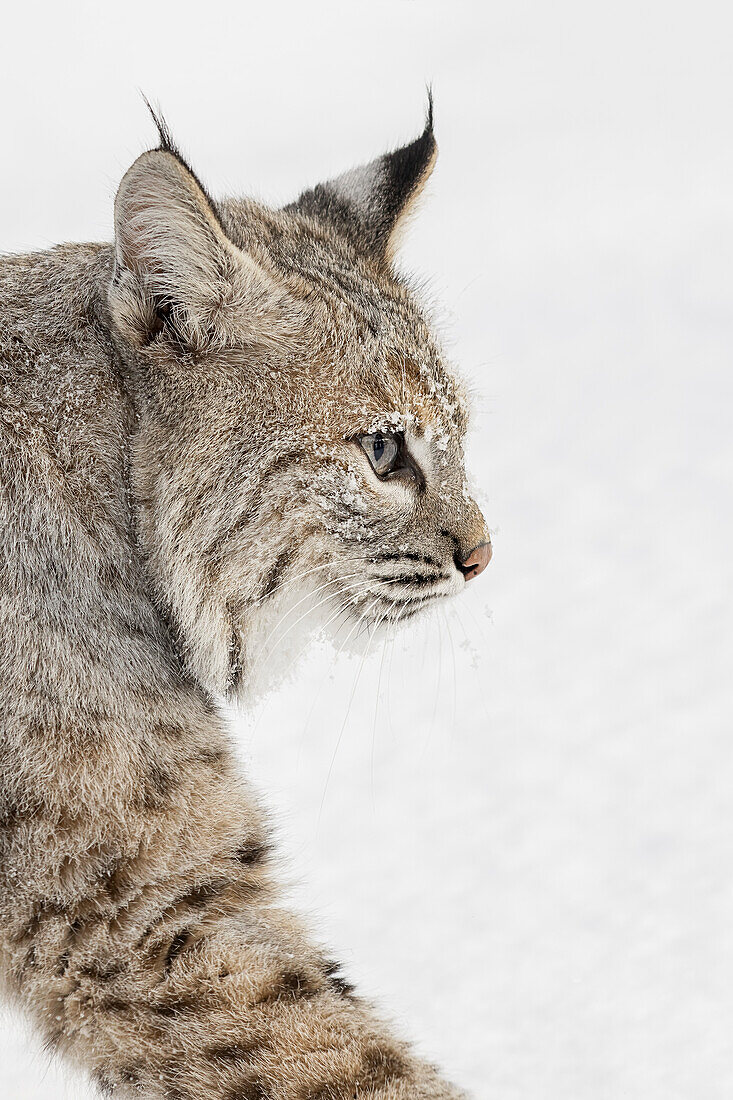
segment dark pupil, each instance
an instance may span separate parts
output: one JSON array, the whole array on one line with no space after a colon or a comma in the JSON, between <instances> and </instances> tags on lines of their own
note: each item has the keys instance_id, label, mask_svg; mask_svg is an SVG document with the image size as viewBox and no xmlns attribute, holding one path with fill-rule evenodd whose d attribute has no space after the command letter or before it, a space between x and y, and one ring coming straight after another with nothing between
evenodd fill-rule
<instances>
[{"instance_id":1,"label":"dark pupil","mask_svg":"<svg viewBox=\"0 0 733 1100\"><path fill-rule=\"evenodd\" d=\"M373 447L374 459L378 462L383 456L385 448L385 443L384 438L380 435L376 435L374 440Z\"/></svg>"}]
</instances>

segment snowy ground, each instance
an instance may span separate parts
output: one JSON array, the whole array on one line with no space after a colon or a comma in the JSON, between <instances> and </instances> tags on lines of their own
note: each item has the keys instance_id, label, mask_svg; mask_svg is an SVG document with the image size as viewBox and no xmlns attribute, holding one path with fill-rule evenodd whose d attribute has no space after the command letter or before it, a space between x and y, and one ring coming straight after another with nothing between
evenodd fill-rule
<instances>
[{"instance_id":1,"label":"snowy ground","mask_svg":"<svg viewBox=\"0 0 733 1100\"><path fill-rule=\"evenodd\" d=\"M733 1094L733 808L731 585L733 580L731 482L733 174L730 134L730 27L723 4L622 3L606 6L560 3L247 6L210 2L204 27L191 6L126 4L122 16L71 3L39 15L29 6L5 16L2 139L9 171L0 180L0 242L7 250L41 246L59 239L108 238L114 183L150 135L135 87L162 101L182 144L215 192L246 187L275 202L418 131L425 79L434 79L441 156L428 197L405 250L405 263L431 279L430 294L447 307L451 351L478 391L471 463L495 534L495 561L461 600L364 662L331 653L313 651L296 679L241 728L242 751L273 807L295 895L368 993L477 1097L507 1100L728 1100ZM15 1100L75 1100L86 1090L46 1060L10 1019L0 1035L0 1093Z\"/></svg>"}]
</instances>

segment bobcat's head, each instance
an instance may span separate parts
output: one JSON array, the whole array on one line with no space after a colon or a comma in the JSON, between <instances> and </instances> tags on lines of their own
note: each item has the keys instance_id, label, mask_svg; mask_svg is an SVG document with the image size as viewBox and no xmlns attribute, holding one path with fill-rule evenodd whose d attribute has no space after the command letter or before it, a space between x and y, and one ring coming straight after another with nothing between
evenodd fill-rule
<instances>
[{"instance_id":1,"label":"bobcat's head","mask_svg":"<svg viewBox=\"0 0 733 1100\"><path fill-rule=\"evenodd\" d=\"M369 625L408 617L438 598L457 593L487 565L491 551L485 520L467 489L462 445L467 422L466 399L410 291L391 266L395 242L408 211L431 172L436 153L431 110L424 133L412 143L303 194L297 201L277 211L250 200L212 200L160 125L161 146L138 157L121 182L115 205L116 251L108 301L131 381L138 419L132 462L132 487L139 537L159 600L168 615L192 673L212 692L231 692L246 676L253 635L284 594L309 584L317 598Z\"/></svg>"}]
</instances>

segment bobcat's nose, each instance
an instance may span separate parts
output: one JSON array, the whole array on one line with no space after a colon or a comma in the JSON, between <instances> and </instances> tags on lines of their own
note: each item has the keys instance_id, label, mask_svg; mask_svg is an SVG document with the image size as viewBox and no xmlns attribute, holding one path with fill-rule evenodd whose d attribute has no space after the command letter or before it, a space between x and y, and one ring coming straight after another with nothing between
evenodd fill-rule
<instances>
[{"instance_id":1,"label":"bobcat's nose","mask_svg":"<svg viewBox=\"0 0 733 1100\"><path fill-rule=\"evenodd\" d=\"M492 557L492 547L490 541L485 541L476 546L462 562L456 554L455 563L457 568L463 574L466 581L470 580L477 576L485 569Z\"/></svg>"}]
</instances>

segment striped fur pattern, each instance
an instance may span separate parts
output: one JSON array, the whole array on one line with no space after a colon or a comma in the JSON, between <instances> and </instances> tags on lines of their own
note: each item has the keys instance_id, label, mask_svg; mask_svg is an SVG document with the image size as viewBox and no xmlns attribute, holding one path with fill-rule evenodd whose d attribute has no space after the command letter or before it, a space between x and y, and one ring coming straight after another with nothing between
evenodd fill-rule
<instances>
[{"instance_id":1,"label":"striped fur pattern","mask_svg":"<svg viewBox=\"0 0 733 1100\"><path fill-rule=\"evenodd\" d=\"M140 156L122 181L115 206L115 245L70 245L0 261L0 967L5 990L35 1020L49 1048L88 1068L103 1095L171 1100L346 1100L446 1100L462 1095L391 1034L301 924L278 900L264 815L235 760L220 701L244 696L260 638L284 599L310 581L338 612L373 629L464 587L456 563L487 536L483 517L467 492L462 451L467 403L407 286L390 267L395 234L433 164L435 147L430 123L417 143L322 186L280 212L246 200L213 201L162 129L160 147ZM423 481L379 481L355 438L374 430L400 429Z\"/></svg>"}]
</instances>

